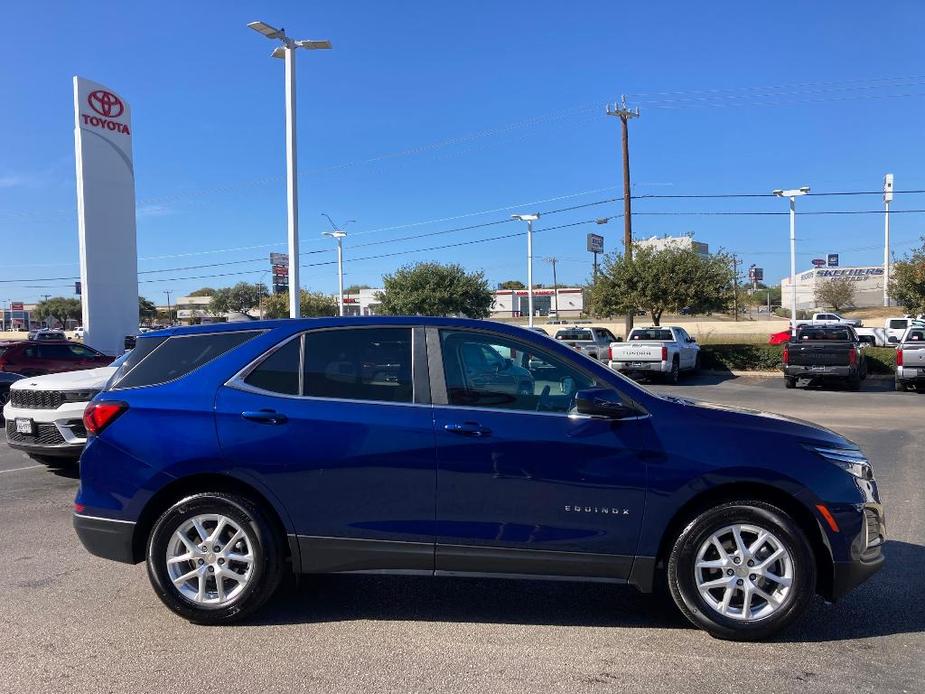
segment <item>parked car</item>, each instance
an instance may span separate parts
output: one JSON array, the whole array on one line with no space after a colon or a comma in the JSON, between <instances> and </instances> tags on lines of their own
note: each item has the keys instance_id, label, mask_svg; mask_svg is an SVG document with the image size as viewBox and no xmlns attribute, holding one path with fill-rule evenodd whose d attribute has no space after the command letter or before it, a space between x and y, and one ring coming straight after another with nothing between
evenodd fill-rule
<instances>
[{"instance_id":1,"label":"parked car","mask_svg":"<svg viewBox=\"0 0 925 694\"><path fill-rule=\"evenodd\" d=\"M785 330L774 333L769 336L768 345L779 345L789 341L792 336L792 330L790 329Z\"/></svg>"},{"instance_id":2,"label":"parked car","mask_svg":"<svg viewBox=\"0 0 925 694\"><path fill-rule=\"evenodd\" d=\"M93 368L108 365L114 358L85 345L63 341L20 341L0 344L0 370L16 373L26 376L35 376L53 373Z\"/></svg>"},{"instance_id":3,"label":"parked car","mask_svg":"<svg viewBox=\"0 0 925 694\"><path fill-rule=\"evenodd\" d=\"M563 344L515 326L463 319L416 317L354 317L271 321L178 328L145 335L83 415L90 436L83 455L73 524L81 541L92 554L129 563L145 561L155 592L170 610L196 623L225 624L252 614L272 595L286 570L307 573L372 572L519 576L627 583L650 592L664 575L675 602L691 622L721 638L751 640L767 637L791 623L811 605L817 590L833 601L872 575L883 563L884 515L870 463L856 445L828 429L780 416L656 395ZM553 363L561 377L557 389L537 380L533 392L512 395L471 376L472 344ZM399 378L381 381L362 375L361 360L387 342L391 361L401 343Z\"/></svg>"},{"instance_id":4,"label":"parked car","mask_svg":"<svg viewBox=\"0 0 925 694\"><path fill-rule=\"evenodd\" d=\"M863 324L861 320L845 318L836 313L814 313L810 320L796 320L797 328L801 325L849 325L853 327L861 327Z\"/></svg>"},{"instance_id":5,"label":"parked car","mask_svg":"<svg viewBox=\"0 0 925 694\"><path fill-rule=\"evenodd\" d=\"M8 400L10 387L15 382L23 378L20 374L11 373L3 371L0 371L0 413L2 413L2 409ZM2 350L2 346L0 346L0 350ZM2 418L2 414L0 414L0 418Z\"/></svg>"},{"instance_id":6,"label":"parked car","mask_svg":"<svg viewBox=\"0 0 925 694\"><path fill-rule=\"evenodd\" d=\"M85 336L85 331L83 326L79 326L74 329L74 335L75 339L83 340Z\"/></svg>"},{"instance_id":7,"label":"parked car","mask_svg":"<svg viewBox=\"0 0 925 694\"><path fill-rule=\"evenodd\" d=\"M557 330L553 337L567 345L593 359L602 360L607 359L609 346L612 342L622 341L622 338L615 337L609 329L599 327L580 325L574 325L570 327Z\"/></svg>"},{"instance_id":8,"label":"parked car","mask_svg":"<svg viewBox=\"0 0 925 694\"><path fill-rule=\"evenodd\" d=\"M896 349L895 390L904 391L913 386L917 391L925 388L925 326L916 325L909 328L902 337Z\"/></svg>"},{"instance_id":9,"label":"parked car","mask_svg":"<svg viewBox=\"0 0 925 694\"><path fill-rule=\"evenodd\" d=\"M699 369L700 353L695 338L691 337L683 328L675 326L652 326L632 329L625 343L615 343L610 346L608 363L611 369L627 374L655 376L661 377L670 383L677 383L681 371L693 371Z\"/></svg>"},{"instance_id":10,"label":"parked car","mask_svg":"<svg viewBox=\"0 0 925 694\"><path fill-rule=\"evenodd\" d=\"M925 321L909 316L902 317L891 317L884 320L884 328L887 333L889 343L897 345L908 329L915 326L921 327L925 327Z\"/></svg>"},{"instance_id":11,"label":"parked car","mask_svg":"<svg viewBox=\"0 0 925 694\"><path fill-rule=\"evenodd\" d=\"M82 417L88 402L101 390L127 355L124 355L108 366L92 369L65 372L20 379L10 388L8 401L3 407L8 445L12 448L26 452L30 457L40 462L76 462L86 442L86 431Z\"/></svg>"},{"instance_id":12,"label":"parked car","mask_svg":"<svg viewBox=\"0 0 925 694\"><path fill-rule=\"evenodd\" d=\"M863 352L863 346L851 326L833 324L831 325L804 325L798 327L796 336L783 347L782 356L786 388L795 388L799 378L815 380L844 381L851 390L858 390L861 382L867 375L866 359Z\"/></svg>"},{"instance_id":13,"label":"parked car","mask_svg":"<svg viewBox=\"0 0 925 694\"><path fill-rule=\"evenodd\" d=\"M63 330L41 329L29 334L30 335L28 339L36 341L49 342L57 342L68 341L66 335Z\"/></svg>"},{"instance_id":14,"label":"parked car","mask_svg":"<svg viewBox=\"0 0 925 694\"><path fill-rule=\"evenodd\" d=\"M867 345L879 347L888 347L892 345L889 339L889 333L885 328L877 327L868 328L862 327L860 328L855 328L855 332L861 342Z\"/></svg>"}]
</instances>

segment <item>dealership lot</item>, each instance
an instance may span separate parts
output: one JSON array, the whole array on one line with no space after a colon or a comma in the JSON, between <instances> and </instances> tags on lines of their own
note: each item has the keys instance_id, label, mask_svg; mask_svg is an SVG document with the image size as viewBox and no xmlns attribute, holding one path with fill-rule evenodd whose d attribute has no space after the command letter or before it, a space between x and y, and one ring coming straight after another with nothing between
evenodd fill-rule
<instances>
[{"instance_id":1,"label":"dealership lot","mask_svg":"<svg viewBox=\"0 0 925 694\"><path fill-rule=\"evenodd\" d=\"M642 596L631 589L598 584L362 576L330 576L307 579L282 591L268 608L240 626L223 628L194 627L168 613L150 590L143 566L118 565L87 555L70 528L70 505L78 482L73 471L44 468L0 444L0 584L0 609L5 627L0 632L0 691L168 691L172 692L325 691L642 691L658 681L660 688L683 692L878 691L919 691L925 678L925 602L917 596L925 565L925 495L921 481L925 395L892 392L892 380L866 380L860 394L834 389L784 390L783 378L715 380L707 375L664 390L673 394L771 410L825 424L860 444L874 463L887 513L886 568L834 607L818 601L805 620L773 643L740 644L717 641L687 625L666 597Z\"/></svg>"}]
</instances>

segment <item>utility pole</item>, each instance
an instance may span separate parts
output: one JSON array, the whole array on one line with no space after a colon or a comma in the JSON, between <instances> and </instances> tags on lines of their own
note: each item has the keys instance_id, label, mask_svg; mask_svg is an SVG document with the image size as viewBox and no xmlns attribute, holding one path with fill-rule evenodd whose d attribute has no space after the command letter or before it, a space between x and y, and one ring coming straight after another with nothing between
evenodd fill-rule
<instances>
[{"instance_id":1,"label":"utility pole","mask_svg":"<svg viewBox=\"0 0 925 694\"><path fill-rule=\"evenodd\" d=\"M791 330L792 336L796 336L797 311L796 306L797 300L796 277L796 236L795 232L796 212L796 198L810 193L810 186L803 186L797 189L784 190L776 189L772 191L772 195L789 199L790 238L790 285L791 295L790 299L791 309Z\"/></svg>"},{"instance_id":2,"label":"utility pole","mask_svg":"<svg viewBox=\"0 0 925 694\"><path fill-rule=\"evenodd\" d=\"M41 296L43 297L43 301L47 301L50 297L52 295L48 294L42 294Z\"/></svg>"},{"instance_id":3,"label":"utility pole","mask_svg":"<svg viewBox=\"0 0 925 694\"><path fill-rule=\"evenodd\" d=\"M559 259L555 257L546 257L544 260L552 265L553 276L554 302L554 311L557 320L559 318L558 309L558 288L556 267Z\"/></svg>"},{"instance_id":4,"label":"utility pole","mask_svg":"<svg viewBox=\"0 0 925 694\"><path fill-rule=\"evenodd\" d=\"M884 271L883 306L886 307L890 306L889 288L890 276L890 220L889 216L890 204L893 198L893 181L894 177L892 173L889 173L884 176L883 189L883 197L885 208L885 234L884 257Z\"/></svg>"},{"instance_id":5,"label":"utility pole","mask_svg":"<svg viewBox=\"0 0 925 694\"><path fill-rule=\"evenodd\" d=\"M171 309L170 296L172 290L163 290L167 298L167 318L171 325L172 325Z\"/></svg>"},{"instance_id":6,"label":"utility pole","mask_svg":"<svg viewBox=\"0 0 925 694\"><path fill-rule=\"evenodd\" d=\"M608 104L606 111L607 115L619 117L621 122L622 130L622 146L624 189L624 236L625 256L628 260L632 259L631 195L628 135L628 119L639 117L639 109L629 109L626 103L625 96L621 94L621 104ZM625 328L627 336L632 329L634 322L634 314L632 310L626 316Z\"/></svg>"},{"instance_id":7,"label":"utility pole","mask_svg":"<svg viewBox=\"0 0 925 694\"><path fill-rule=\"evenodd\" d=\"M739 317L738 302L738 291L739 287L738 280L738 257L734 254L732 255L733 273L733 295L734 315L734 319L737 323Z\"/></svg>"}]
</instances>

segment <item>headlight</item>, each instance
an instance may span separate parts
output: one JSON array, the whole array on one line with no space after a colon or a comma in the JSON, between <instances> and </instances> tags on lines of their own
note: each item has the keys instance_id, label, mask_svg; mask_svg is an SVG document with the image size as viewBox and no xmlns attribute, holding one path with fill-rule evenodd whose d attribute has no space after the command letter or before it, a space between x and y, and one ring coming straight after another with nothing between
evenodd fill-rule
<instances>
[{"instance_id":1,"label":"headlight","mask_svg":"<svg viewBox=\"0 0 925 694\"><path fill-rule=\"evenodd\" d=\"M814 451L826 460L840 467L856 477L866 480L873 480L873 473L871 465L863 452L857 449L841 449L810 446L810 450Z\"/></svg>"},{"instance_id":2,"label":"headlight","mask_svg":"<svg viewBox=\"0 0 925 694\"><path fill-rule=\"evenodd\" d=\"M73 403L88 402L94 398L100 391L96 390L85 390L83 391L65 391L61 393L62 397L62 402L69 403Z\"/></svg>"}]
</instances>

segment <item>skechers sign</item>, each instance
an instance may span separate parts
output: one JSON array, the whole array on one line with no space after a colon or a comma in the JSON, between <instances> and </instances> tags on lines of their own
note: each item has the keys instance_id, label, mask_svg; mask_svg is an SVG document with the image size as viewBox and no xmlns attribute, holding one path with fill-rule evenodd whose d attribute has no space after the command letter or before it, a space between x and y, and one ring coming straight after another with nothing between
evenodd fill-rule
<instances>
[{"instance_id":1,"label":"skechers sign","mask_svg":"<svg viewBox=\"0 0 925 694\"><path fill-rule=\"evenodd\" d=\"M87 102L90 107L97 115L82 113L80 115L85 125L101 128L127 135L131 134L128 125L111 119L120 117L126 111L122 100L114 94L105 90L94 90L87 95Z\"/></svg>"},{"instance_id":2,"label":"skechers sign","mask_svg":"<svg viewBox=\"0 0 925 694\"><path fill-rule=\"evenodd\" d=\"M870 278L883 276L884 272L882 267L862 267L858 268L830 268L813 270L803 273L799 277L799 281L809 281L814 277L818 279L824 279L839 278L860 281Z\"/></svg>"}]
</instances>

